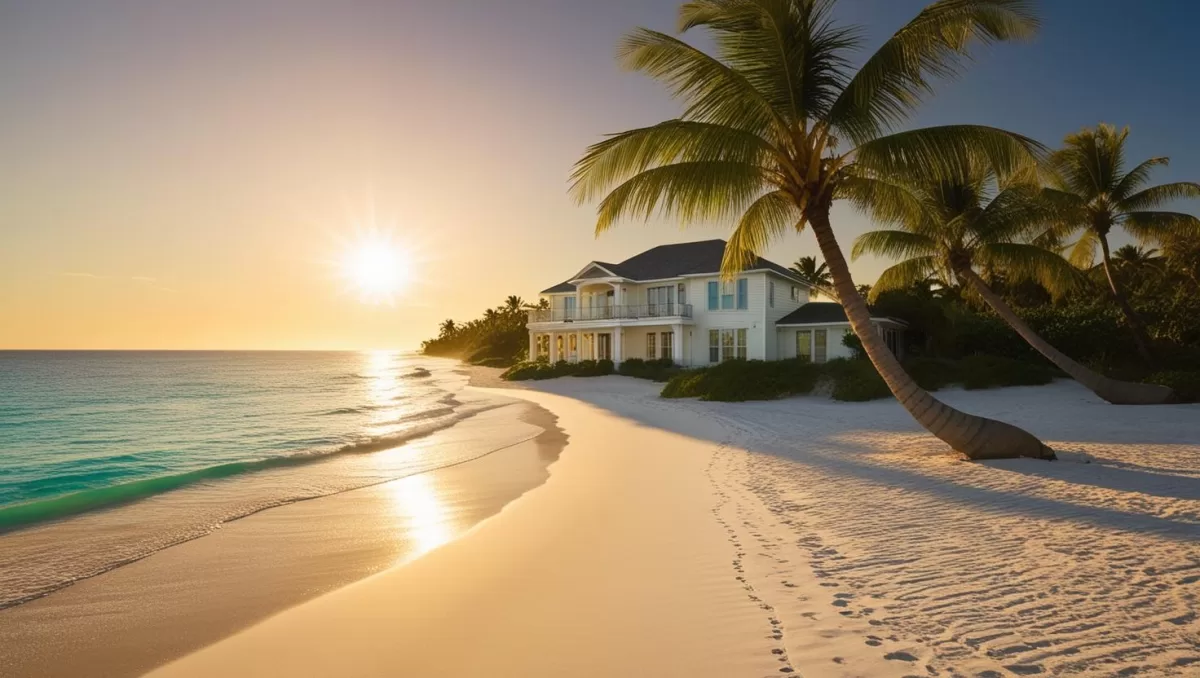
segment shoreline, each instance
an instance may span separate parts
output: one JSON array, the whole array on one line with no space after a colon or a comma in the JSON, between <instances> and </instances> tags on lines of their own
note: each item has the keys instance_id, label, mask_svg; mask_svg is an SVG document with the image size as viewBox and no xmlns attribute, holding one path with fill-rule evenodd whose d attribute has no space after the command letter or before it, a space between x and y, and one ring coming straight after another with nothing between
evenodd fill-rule
<instances>
[{"instance_id":1,"label":"shoreline","mask_svg":"<svg viewBox=\"0 0 1200 678\"><path fill-rule=\"evenodd\" d=\"M457 540L411 562L304 604L160 669L154 677L275 676L505 675L826 676L1186 675L1199 664L1200 540L1200 405L1113 409L1074 383L983 391L945 390L941 395L958 408L1000 413L1068 452L1062 461L963 462L918 428L895 402L838 403L813 396L739 404L660 400L653 384L616 376L550 380L517 394L556 412L572 442L543 484Z\"/></svg>"},{"instance_id":2,"label":"shoreline","mask_svg":"<svg viewBox=\"0 0 1200 678\"><path fill-rule=\"evenodd\" d=\"M566 441L552 413L524 401L516 401L405 445L454 444L454 440L486 439L490 419L511 419L542 430L531 439L495 449L480 457L385 482L268 508L229 522L209 534L164 548L140 559L78 581L40 597L0 611L0 674L18 676L90 675L101 676L134 676L194 651L280 612L416 557L427 550L457 537L543 482ZM103 617L104 624L89 623Z\"/></svg>"}]
</instances>

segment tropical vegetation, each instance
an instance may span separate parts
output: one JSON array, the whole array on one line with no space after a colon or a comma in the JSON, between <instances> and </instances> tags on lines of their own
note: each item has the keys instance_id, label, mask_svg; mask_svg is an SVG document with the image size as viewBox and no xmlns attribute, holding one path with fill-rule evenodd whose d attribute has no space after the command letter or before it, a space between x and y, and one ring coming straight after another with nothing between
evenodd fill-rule
<instances>
[{"instance_id":1,"label":"tropical vegetation","mask_svg":"<svg viewBox=\"0 0 1200 678\"><path fill-rule=\"evenodd\" d=\"M528 352L527 309L540 306L527 304L518 296L512 295L497 307L486 309L481 317L464 323L448 319L440 324L438 337L422 342L422 352L428 355L459 358L475 364L499 367L508 367L524 359Z\"/></svg>"},{"instance_id":2,"label":"tropical vegetation","mask_svg":"<svg viewBox=\"0 0 1200 678\"><path fill-rule=\"evenodd\" d=\"M1080 285L1083 275L1056 251L1035 242L1056 213L1036 184L1003 185L986 165L975 164L943 181L893 176L884 191L862 205L877 222L897 228L865 232L853 243L852 258L857 258L866 253L902 260L884 271L870 291L873 302L880 294L932 280L956 282L969 288L1041 355L1106 400L1118 404L1158 404L1174 400L1172 389L1160 385L1124 382L1104 376L1075 361L1044 340L983 279L976 269L1003 272L1010 283L1035 281L1056 298Z\"/></svg>"},{"instance_id":3,"label":"tropical vegetation","mask_svg":"<svg viewBox=\"0 0 1200 678\"><path fill-rule=\"evenodd\" d=\"M680 6L680 32L705 28L717 48L714 56L679 38L644 28L627 35L618 48L621 64L658 80L686 106L680 118L616 134L590 147L574 168L571 191L580 203L599 199L597 233L605 232L623 218L667 214L685 221L731 221L736 224L727 246L722 272L730 275L744 267L773 240L811 225L838 297L869 358L900 403L927 430L970 458L1028 457L1053 458L1053 452L1038 439L1015 426L957 411L919 387L872 329L867 307L852 279L829 216L835 200L869 201L883 179L897 174L949 177L964 156L989 165L1003 178L1031 171L1041 145L1021 135L982 125L951 125L895 132L931 93L933 79L955 75L964 68L975 45L1032 37L1039 23L1028 0L940 0L928 6L853 70L862 34L857 27L840 25L831 14L836 0L694 0Z\"/></svg>"}]
</instances>

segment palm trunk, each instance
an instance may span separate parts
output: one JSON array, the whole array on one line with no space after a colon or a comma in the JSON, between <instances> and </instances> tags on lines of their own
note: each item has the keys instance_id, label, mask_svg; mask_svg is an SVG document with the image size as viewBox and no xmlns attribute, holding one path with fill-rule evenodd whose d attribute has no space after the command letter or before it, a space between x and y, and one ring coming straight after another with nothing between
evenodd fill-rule
<instances>
[{"instance_id":1,"label":"palm trunk","mask_svg":"<svg viewBox=\"0 0 1200 678\"><path fill-rule=\"evenodd\" d=\"M918 386L902 368L899 362L872 327L868 310L854 283L829 221L829 211L827 207L812 210L809 219L818 243L832 276L835 290L855 333L860 340L866 353L892 393L913 418L927 430L955 450L974 460L1023 457L1055 459L1053 451L1034 436L1019 428L1005 423L965 413L946 405Z\"/></svg>"},{"instance_id":2,"label":"palm trunk","mask_svg":"<svg viewBox=\"0 0 1200 678\"><path fill-rule=\"evenodd\" d=\"M1113 272L1109 246L1106 235L1100 234L1099 239L1101 246L1103 267L1112 292L1127 321L1133 334L1138 352L1147 366L1154 367L1155 359L1149 345L1148 333L1144 324L1129 302Z\"/></svg>"},{"instance_id":3,"label":"palm trunk","mask_svg":"<svg viewBox=\"0 0 1200 678\"><path fill-rule=\"evenodd\" d=\"M959 278L969 283L991 307L1000 316L1032 347L1073 378L1110 403L1128 405L1162 404L1174 401L1174 392L1168 387L1152 384L1146 384L1118 381L1099 374L1085 367L1059 351L1039 336L969 267L963 267L954 271Z\"/></svg>"}]
</instances>

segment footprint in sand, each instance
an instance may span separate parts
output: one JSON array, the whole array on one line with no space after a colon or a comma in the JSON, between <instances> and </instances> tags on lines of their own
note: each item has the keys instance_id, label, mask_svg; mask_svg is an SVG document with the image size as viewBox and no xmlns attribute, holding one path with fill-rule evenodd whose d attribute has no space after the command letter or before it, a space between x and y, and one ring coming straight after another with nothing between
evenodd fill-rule
<instances>
[{"instance_id":1,"label":"footprint in sand","mask_svg":"<svg viewBox=\"0 0 1200 678\"><path fill-rule=\"evenodd\" d=\"M910 662L914 662L918 660L917 657L907 652L901 651L894 652L890 652L884 655L884 659L889 660L903 661Z\"/></svg>"},{"instance_id":2,"label":"footprint in sand","mask_svg":"<svg viewBox=\"0 0 1200 678\"><path fill-rule=\"evenodd\" d=\"M875 647L882 645L882 639L876 636L868 636L865 642L867 645Z\"/></svg>"}]
</instances>

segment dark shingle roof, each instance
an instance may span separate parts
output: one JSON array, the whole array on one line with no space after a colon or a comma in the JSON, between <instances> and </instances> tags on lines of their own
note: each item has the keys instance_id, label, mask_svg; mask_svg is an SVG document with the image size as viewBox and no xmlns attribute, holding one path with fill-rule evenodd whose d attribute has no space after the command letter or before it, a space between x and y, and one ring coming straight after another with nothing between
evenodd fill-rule
<instances>
[{"instance_id":1,"label":"dark shingle roof","mask_svg":"<svg viewBox=\"0 0 1200 678\"><path fill-rule=\"evenodd\" d=\"M684 275L714 274L719 272L726 244L724 240L710 240L657 246L617 264L595 262L621 277L637 281L656 280L678 277ZM802 282L787 268L760 257L748 270L768 269L794 280ZM566 282L542 291L543 294L572 291L575 287Z\"/></svg>"},{"instance_id":2,"label":"dark shingle roof","mask_svg":"<svg viewBox=\"0 0 1200 678\"><path fill-rule=\"evenodd\" d=\"M847 316L842 306L835 302L810 302L801 306L796 310L784 317L776 321L776 325L830 324L848 322ZM876 314L875 309L871 309L871 318L878 318L883 317ZM889 317L888 319L903 323L904 321Z\"/></svg>"}]
</instances>

